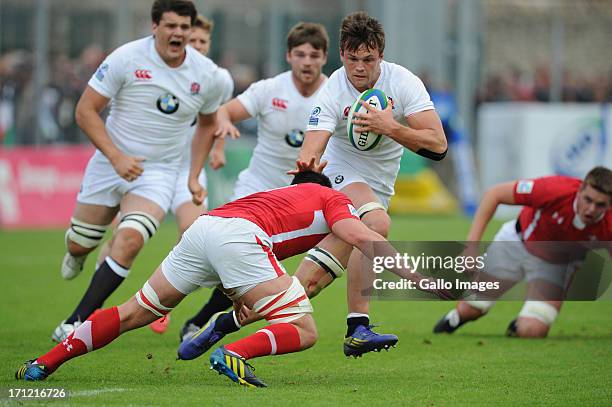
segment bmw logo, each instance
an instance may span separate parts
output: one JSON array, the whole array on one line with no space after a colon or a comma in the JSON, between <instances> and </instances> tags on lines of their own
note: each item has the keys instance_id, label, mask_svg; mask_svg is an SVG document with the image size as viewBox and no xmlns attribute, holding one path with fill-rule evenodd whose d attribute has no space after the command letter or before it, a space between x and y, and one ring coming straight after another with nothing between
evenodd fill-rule
<instances>
[{"instance_id":1,"label":"bmw logo","mask_svg":"<svg viewBox=\"0 0 612 407\"><path fill-rule=\"evenodd\" d=\"M165 114L173 114L178 110L179 106L179 101L177 97L169 93L162 95L158 98L156 105L159 110Z\"/></svg>"},{"instance_id":2,"label":"bmw logo","mask_svg":"<svg viewBox=\"0 0 612 407\"><path fill-rule=\"evenodd\" d=\"M303 143L304 139L304 132L301 130L297 129L293 129L290 133L285 135L285 141L291 146L297 148L301 147Z\"/></svg>"},{"instance_id":3,"label":"bmw logo","mask_svg":"<svg viewBox=\"0 0 612 407\"><path fill-rule=\"evenodd\" d=\"M340 175L336 176L334 181L335 181L336 184L339 184L343 182L344 180L344 179L343 175Z\"/></svg>"}]
</instances>

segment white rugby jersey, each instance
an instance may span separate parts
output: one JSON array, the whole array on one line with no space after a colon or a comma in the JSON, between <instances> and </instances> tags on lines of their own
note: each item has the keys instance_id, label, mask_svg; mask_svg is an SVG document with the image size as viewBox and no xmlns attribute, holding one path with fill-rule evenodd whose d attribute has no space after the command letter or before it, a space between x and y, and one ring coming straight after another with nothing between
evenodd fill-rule
<instances>
[{"instance_id":1,"label":"white rugby jersey","mask_svg":"<svg viewBox=\"0 0 612 407\"><path fill-rule=\"evenodd\" d=\"M296 88L293 82L291 70L273 77L253 83L247 90L237 97L248 113L258 120L258 140L248 167L242 172L240 176L253 176L269 189L288 185L293 177L286 174L288 170L295 168L295 164L303 139L309 116L315 97L322 87L309 97L302 96Z\"/></svg>"},{"instance_id":2,"label":"white rugby jersey","mask_svg":"<svg viewBox=\"0 0 612 407\"><path fill-rule=\"evenodd\" d=\"M353 147L349 141L346 128L348 112L360 93L348 80L344 67L341 67L332 74L319 93L308 121L307 131L316 130L324 130L333 133L331 137L322 158L332 163L347 164L367 179L373 179L389 188L389 192L393 194L393 185L399 169L403 146L390 138L384 136L376 147L369 151L361 151ZM406 116L435 108L421 80L406 68L397 64L381 61L381 73L374 87L383 91L392 102L394 119L402 124L406 124Z\"/></svg>"},{"instance_id":3,"label":"white rugby jersey","mask_svg":"<svg viewBox=\"0 0 612 407\"><path fill-rule=\"evenodd\" d=\"M144 157L148 162L179 163L194 117L199 113L208 114L217 110L221 102L222 86L218 79L218 66L191 47L186 47L187 56L181 66L174 68L169 67L161 58L155 48L153 36L149 36L126 44L113 51L100 66L88 83L95 91L106 97L111 99L110 112L106 122L106 129L115 145L123 152L132 155Z\"/></svg>"},{"instance_id":4,"label":"white rugby jersey","mask_svg":"<svg viewBox=\"0 0 612 407\"><path fill-rule=\"evenodd\" d=\"M227 69L218 67L216 78L221 82L222 92L221 103L225 103L231 99L234 89L234 83L230 73ZM190 168L191 160L191 143L193 139L197 117L192 122L189 132L189 136L184 147L181 162L181 170L187 170Z\"/></svg>"}]
</instances>

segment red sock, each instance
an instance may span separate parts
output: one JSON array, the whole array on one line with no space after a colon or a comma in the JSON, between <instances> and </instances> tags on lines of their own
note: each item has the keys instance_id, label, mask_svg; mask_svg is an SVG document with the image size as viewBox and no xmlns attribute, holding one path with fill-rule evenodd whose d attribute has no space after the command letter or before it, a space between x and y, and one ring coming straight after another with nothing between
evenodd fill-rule
<instances>
[{"instance_id":1,"label":"red sock","mask_svg":"<svg viewBox=\"0 0 612 407\"><path fill-rule=\"evenodd\" d=\"M287 323L280 323L271 325L258 331L254 334L225 346L226 349L235 353L247 359L263 356L296 352L300 351L300 339L298 331L294 325Z\"/></svg>"},{"instance_id":2,"label":"red sock","mask_svg":"<svg viewBox=\"0 0 612 407\"><path fill-rule=\"evenodd\" d=\"M73 358L105 346L119 336L120 321L117 307L97 311L82 324L65 340L57 345L50 351L41 357L37 358L37 362L46 365L50 372L54 371L65 362Z\"/></svg>"}]
</instances>

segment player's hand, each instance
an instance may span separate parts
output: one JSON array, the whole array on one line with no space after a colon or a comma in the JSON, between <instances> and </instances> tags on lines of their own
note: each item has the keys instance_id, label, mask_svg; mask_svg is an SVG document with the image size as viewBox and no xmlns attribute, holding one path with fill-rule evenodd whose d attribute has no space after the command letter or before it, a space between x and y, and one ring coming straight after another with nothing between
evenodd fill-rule
<instances>
[{"instance_id":1,"label":"player's hand","mask_svg":"<svg viewBox=\"0 0 612 407\"><path fill-rule=\"evenodd\" d=\"M114 169L119 176L124 179L130 182L134 181L143 173L144 169L142 165L146 158L140 157L135 157L120 153L117 157L112 160L111 163Z\"/></svg>"},{"instance_id":2,"label":"player's hand","mask_svg":"<svg viewBox=\"0 0 612 407\"><path fill-rule=\"evenodd\" d=\"M237 139L240 137L240 133L238 129L229 121L225 121L220 123L217 129L213 134L214 137L224 138L228 135L233 139Z\"/></svg>"},{"instance_id":3,"label":"player's hand","mask_svg":"<svg viewBox=\"0 0 612 407\"><path fill-rule=\"evenodd\" d=\"M223 149L217 149L213 148L210 154L209 163L208 165L214 170L217 170L225 166L226 162L226 158L225 153Z\"/></svg>"},{"instance_id":4,"label":"player's hand","mask_svg":"<svg viewBox=\"0 0 612 407\"><path fill-rule=\"evenodd\" d=\"M324 161L316 163L315 157L312 157L310 161L296 160L296 169L288 171L287 172L288 175L296 175L301 172L310 171L321 173L328 163L328 161Z\"/></svg>"},{"instance_id":5,"label":"player's hand","mask_svg":"<svg viewBox=\"0 0 612 407\"><path fill-rule=\"evenodd\" d=\"M391 103L388 103L386 108L383 111L371 106L364 101L360 100L361 105L367 110L364 112L359 112L355 113L352 122L357 127L353 128L355 132L365 132L372 131L377 134L384 135L388 135L393 133L396 123L393 117Z\"/></svg>"},{"instance_id":6,"label":"player's hand","mask_svg":"<svg viewBox=\"0 0 612 407\"><path fill-rule=\"evenodd\" d=\"M193 179L189 178L188 185L189 189L192 194L192 201L196 206L202 205L207 195L207 191L201 185L197 179Z\"/></svg>"}]
</instances>

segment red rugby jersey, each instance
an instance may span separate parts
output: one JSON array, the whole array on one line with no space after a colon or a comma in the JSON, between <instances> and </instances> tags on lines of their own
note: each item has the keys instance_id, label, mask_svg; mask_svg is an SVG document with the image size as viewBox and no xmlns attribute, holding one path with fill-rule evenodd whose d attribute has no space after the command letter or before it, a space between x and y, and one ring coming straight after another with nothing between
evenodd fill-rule
<instances>
[{"instance_id":1,"label":"red rugby jersey","mask_svg":"<svg viewBox=\"0 0 612 407\"><path fill-rule=\"evenodd\" d=\"M277 258L281 260L307 251L312 248L330 232L333 224L340 220L350 218L359 219L350 199L345 195L332 189L312 183L305 183L256 193L226 204L209 212L208 215L229 218L241 218L251 221L260 227L270 236L273 243L273 251Z\"/></svg>"},{"instance_id":2,"label":"red rugby jersey","mask_svg":"<svg viewBox=\"0 0 612 407\"><path fill-rule=\"evenodd\" d=\"M551 176L528 180L520 180L515 183L514 190L515 203L524 205L518 219L520 226L522 237L525 242L539 241L550 241L554 242L565 241L612 241L612 211L608 210L598 222L590 225L584 225L576 211L576 195L582 182L580 179L563 176ZM540 245L532 245L526 244L527 251L544 259L554 261L548 254L542 252ZM597 243L591 247L598 247Z\"/></svg>"}]
</instances>

